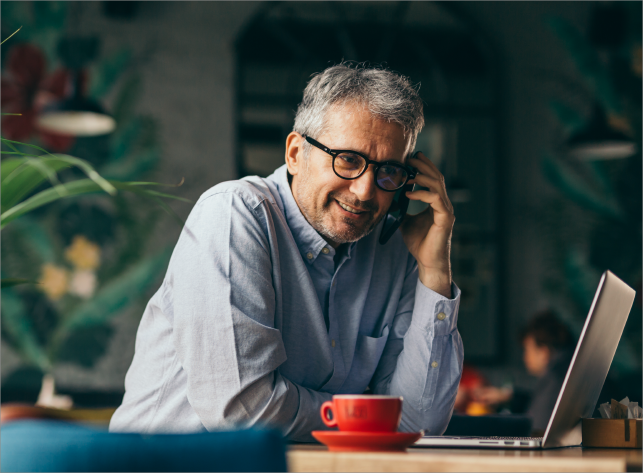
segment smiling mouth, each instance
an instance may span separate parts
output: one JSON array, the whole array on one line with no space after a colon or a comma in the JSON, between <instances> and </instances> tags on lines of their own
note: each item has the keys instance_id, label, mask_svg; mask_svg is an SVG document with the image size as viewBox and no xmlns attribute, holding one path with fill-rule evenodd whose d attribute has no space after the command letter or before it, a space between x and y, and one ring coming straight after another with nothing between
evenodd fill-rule
<instances>
[{"instance_id":1,"label":"smiling mouth","mask_svg":"<svg viewBox=\"0 0 643 473\"><path fill-rule=\"evenodd\" d=\"M336 201L342 209L343 209L351 213L358 215L367 212L364 210L359 210L351 207L338 201Z\"/></svg>"}]
</instances>

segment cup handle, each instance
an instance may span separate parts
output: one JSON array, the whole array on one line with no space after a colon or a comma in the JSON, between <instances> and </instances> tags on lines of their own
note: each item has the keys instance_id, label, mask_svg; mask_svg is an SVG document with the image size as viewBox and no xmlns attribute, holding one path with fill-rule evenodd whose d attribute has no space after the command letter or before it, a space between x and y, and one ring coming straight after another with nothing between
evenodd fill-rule
<instances>
[{"instance_id":1,"label":"cup handle","mask_svg":"<svg viewBox=\"0 0 643 473\"><path fill-rule=\"evenodd\" d=\"M337 425L336 417L333 409L334 405L332 401L327 401L322 404L321 409L321 415L322 419L326 426L331 427L336 427ZM327 416L328 411L331 411L333 415L333 419L329 419Z\"/></svg>"}]
</instances>

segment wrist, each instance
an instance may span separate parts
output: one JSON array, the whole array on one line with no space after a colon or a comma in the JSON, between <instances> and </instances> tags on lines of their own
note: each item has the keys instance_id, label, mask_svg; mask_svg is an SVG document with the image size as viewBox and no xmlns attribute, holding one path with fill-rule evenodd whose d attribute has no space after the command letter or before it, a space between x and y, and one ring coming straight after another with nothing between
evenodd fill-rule
<instances>
[{"instance_id":1,"label":"wrist","mask_svg":"<svg viewBox=\"0 0 643 473\"><path fill-rule=\"evenodd\" d=\"M450 270L443 271L432 269L428 270L420 265L418 265L418 276L423 285L437 293L451 300L452 296L451 284L452 282Z\"/></svg>"}]
</instances>

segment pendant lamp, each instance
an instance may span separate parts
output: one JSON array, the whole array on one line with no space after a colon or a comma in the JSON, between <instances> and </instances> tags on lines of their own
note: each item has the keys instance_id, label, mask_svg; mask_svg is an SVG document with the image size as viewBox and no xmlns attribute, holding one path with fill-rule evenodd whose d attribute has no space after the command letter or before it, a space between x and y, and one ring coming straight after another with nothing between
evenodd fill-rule
<instances>
[{"instance_id":1,"label":"pendant lamp","mask_svg":"<svg viewBox=\"0 0 643 473\"><path fill-rule=\"evenodd\" d=\"M87 63L96 56L99 41L95 38L72 37L63 39L59 45L58 50L65 66L71 71L67 97L46 107L37 118L37 125L40 129L54 133L82 137L87 137L103 135L110 133L116 128L116 122L99 103L84 96L83 70Z\"/></svg>"},{"instance_id":2,"label":"pendant lamp","mask_svg":"<svg viewBox=\"0 0 643 473\"><path fill-rule=\"evenodd\" d=\"M571 135L565 144L570 155L582 160L604 160L626 158L635 154L637 150L636 145L633 140L623 133L614 129L609 126L604 110L599 105L595 105L590 121L587 125Z\"/></svg>"}]
</instances>

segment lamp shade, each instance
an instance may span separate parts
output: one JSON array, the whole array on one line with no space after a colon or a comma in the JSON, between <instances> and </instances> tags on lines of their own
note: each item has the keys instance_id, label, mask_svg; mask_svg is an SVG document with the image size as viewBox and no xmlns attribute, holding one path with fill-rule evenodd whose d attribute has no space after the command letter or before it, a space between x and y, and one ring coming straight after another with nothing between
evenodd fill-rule
<instances>
[{"instance_id":1,"label":"lamp shade","mask_svg":"<svg viewBox=\"0 0 643 473\"><path fill-rule=\"evenodd\" d=\"M566 143L566 147L570 155L583 160L601 160L626 158L635 154L637 150L635 142L625 134L612 128L608 124L604 111L599 106L595 106L590 122L587 126L572 134Z\"/></svg>"},{"instance_id":2,"label":"lamp shade","mask_svg":"<svg viewBox=\"0 0 643 473\"><path fill-rule=\"evenodd\" d=\"M60 134L81 137L97 136L111 133L116 127L116 122L98 103L83 96L82 91L82 72L77 70L72 75L71 93L67 98L45 107L36 120L37 126L44 131Z\"/></svg>"}]
</instances>

